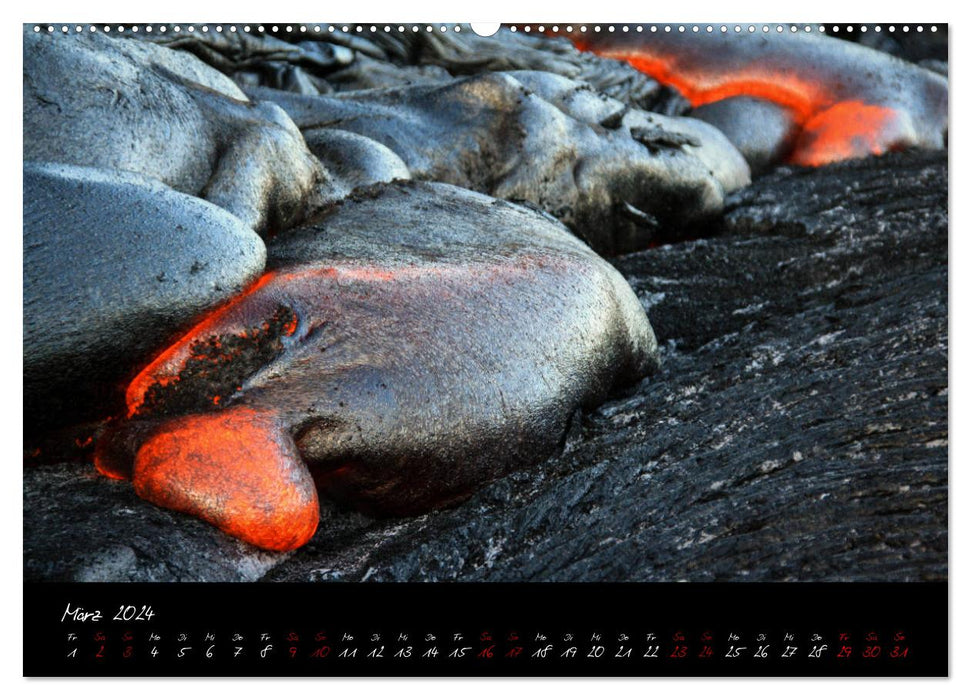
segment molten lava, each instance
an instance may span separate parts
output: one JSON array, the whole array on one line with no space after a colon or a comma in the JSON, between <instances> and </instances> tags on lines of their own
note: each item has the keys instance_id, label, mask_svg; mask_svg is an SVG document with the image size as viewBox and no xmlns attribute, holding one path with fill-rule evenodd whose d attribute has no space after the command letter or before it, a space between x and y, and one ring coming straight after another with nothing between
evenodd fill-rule
<instances>
[{"instance_id":1,"label":"molten lava","mask_svg":"<svg viewBox=\"0 0 971 700\"><path fill-rule=\"evenodd\" d=\"M941 76L878 52L848 42L822 37L754 34L724 35L661 32L638 36L574 34L571 39L578 49L624 61L663 84L676 88L695 108L733 97L745 96L763 100L788 110L799 134L787 159L792 164L817 166L840 160L879 154L907 146L942 147L947 128L947 83ZM752 123L750 128L757 131L760 125Z\"/></svg>"},{"instance_id":2,"label":"molten lava","mask_svg":"<svg viewBox=\"0 0 971 700\"><path fill-rule=\"evenodd\" d=\"M310 540L317 528L319 511L316 488L288 433L271 415L244 408L231 408L219 412L187 416L167 423L144 443L136 456L133 473L133 483L138 495L160 506L187 513L208 521L229 534L266 549L284 551L298 548Z\"/></svg>"},{"instance_id":3,"label":"molten lava","mask_svg":"<svg viewBox=\"0 0 971 700\"><path fill-rule=\"evenodd\" d=\"M809 120L821 106L833 103L824 87L787 72L775 72L771 66L754 65L734 75L713 74L695 69L678 70L678 62L671 57L660 57L633 55L625 58L629 64L661 83L675 88L695 107L736 96L747 96L759 98L787 108L803 123ZM583 41L577 41L578 48L585 51Z\"/></svg>"},{"instance_id":4,"label":"molten lava","mask_svg":"<svg viewBox=\"0 0 971 700\"><path fill-rule=\"evenodd\" d=\"M856 101L844 101L818 112L805 122L790 161L798 165L819 166L830 162L852 158L866 152L876 155L905 146L907 139L881 140L879 134L895 133L897 113L889 108L866 104Z\"/></svg>"}]
</instances>

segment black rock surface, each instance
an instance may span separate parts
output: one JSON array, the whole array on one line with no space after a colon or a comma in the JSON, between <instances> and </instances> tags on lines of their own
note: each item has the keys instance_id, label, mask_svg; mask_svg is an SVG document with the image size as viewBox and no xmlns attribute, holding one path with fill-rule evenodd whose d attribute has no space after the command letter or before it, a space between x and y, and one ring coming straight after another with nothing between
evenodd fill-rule
<instances>
[{"instance_id":1,"label":"black rock surface","mask_svg":"<svg viewBox=\"0 0 971 700\"><path fill-rule=\"evenodd\" d=\"M289 558L264 559L207 526L137 500L128 487L93 475L91 466L65 465L25 473L25 578L106 580L207 579L295 581L366 580L582 581L587 580L919 580L947 578L948 309L947 304L947 162L945 154L907 153L808 170L779 170L733 196L716 237L639 252L613 261L634 286L665 348L662 371L629 393L574 421L562 455L494 482L459 507L415 518L377 520L324 505L318 535Z\"/></svg>"},{"instance_id":2,"label":"black rock surface","mask_svg":"<svg viewBox=\"0 0 971 700\"><path fill-rule=\"evenodd\" d=\"M258 578L287 556L258 549L226 535L214 527L187 515L152 506L138 497L129 483L100 476L91 465L66 464L24 470L24 580L152 582L179 581L244 581Z\"/></svg>"}]
</instances>

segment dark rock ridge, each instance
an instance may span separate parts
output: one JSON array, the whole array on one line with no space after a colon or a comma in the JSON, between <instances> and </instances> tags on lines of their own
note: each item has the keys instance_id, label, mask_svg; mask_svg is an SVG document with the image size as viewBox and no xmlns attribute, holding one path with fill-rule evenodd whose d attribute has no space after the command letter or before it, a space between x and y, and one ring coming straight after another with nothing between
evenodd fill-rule
<instances>
[{"instance_id":1,"label":"dark rock ridge","mask_svg":"<svg viewBox=\"0 0 971 700\"><path fill-rule=\"evenodd\" d=\"M208 202L174 191L156 180L122 171L51 164L27 163L24 170L24 299L23 303L25 408L28 430L33 433L60 422L102 418L124 408L124 386L134 373L199 314L232 298L262 274L266 255L264 242L237 218Z\"/></svg>"},{"instance_id":2,"label":"dark rock ridge","mask_svg":"<svg viewBox=\"0 0 971 700\"><path fill-rule=\"evenodd\" d=\"M732 197L719 237L639 252L613 261L635 288L664 344L662 370L628 394L573 420L562 455L499 480L454 509L407 519L375 519L322 504L324 527L307 546L288 558L254 559L212 528L129 497L128 487L90 475L91 466L66 464L25 475L25 578L124 580L182 579L375 580L937 580L947 578L947 163L945 154L908 153L809 170L779 170ZM70 522L72 551L57 539Z\"/></svg>"},{"instance_id":3,"label":"dark rock ridge","mask_svg":"<svg viewBox=\"0 0 971 700\"><path fill-rule=\"evenodd\" d=\"M694 119L650 114L593 91L588 85L546 72L521 71L513 73L489 73L439 84L343 93L329 96L305 96L262 88L249 90L254 99L275 102L284 108L312 144L319 129L350 131L382 144L402 160L414 179L449 183L508 200L528 202L559 219L600 253L615 253L640 249L654 241L659 232L676 233L708 221L720 213L725 195L749 183L749 169L742 156L716 128Z\"/></svg>"}]
</instances>

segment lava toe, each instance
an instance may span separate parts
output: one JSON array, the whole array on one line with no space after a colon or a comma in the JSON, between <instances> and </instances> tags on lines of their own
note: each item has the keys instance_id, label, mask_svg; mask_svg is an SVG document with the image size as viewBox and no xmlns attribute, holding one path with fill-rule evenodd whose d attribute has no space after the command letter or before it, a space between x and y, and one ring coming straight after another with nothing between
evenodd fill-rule
<instances>
[{"instance_id":1,"label":"lava toe","mask_svg":"<svg viewBox=\"0 0 971 700\"><path fill-rule=\"evenodd\" d=\"M317 494L313 482L290 437L269 414L242 408L175 419L165 424L143 444L135 459L133 481L137 494L155 504L197 516L215 525L227 533L264 549L286 551L302 546L314 535L319 517Z\"/></svg>"}]
</instances>

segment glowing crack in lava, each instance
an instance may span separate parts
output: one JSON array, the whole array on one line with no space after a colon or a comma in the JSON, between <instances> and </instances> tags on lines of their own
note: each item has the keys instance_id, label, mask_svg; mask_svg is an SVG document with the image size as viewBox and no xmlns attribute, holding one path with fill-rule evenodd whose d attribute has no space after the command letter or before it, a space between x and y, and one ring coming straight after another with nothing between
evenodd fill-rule
<instances>
[{"instance_id":1,"label":"glowing crack in lava","mask_svg":"<svg viewBox=\"0 0 971 700\"><path fill-rule=\"evenodd\" d=\"M662 83L676 88L694 108L743 95L769 102L787 111L798 132L787 159L792 164L817 166L836 161L911 147L943 148L947 131L948 92L947 79L923 68L857 44L813 34L714 33L648 32L639 34L575 34L570 37L578 49L625 61ZM758 131L758 122L744 127Z\"/></svg>"},{"instance_id":2,"label":"glowing crack in lava","mask_svg":"<svg viewBox=\"0 0 971 700\"><path fill-rule=\"evenodd\" d=\"M657 344L642 307L622 276L564 229L531 211L443 185L397 184L375 199L336 209L325 222L288 235L292 256L245 292L209 314L147 365L127 386L127 415L97 439L94 466L106 476L131 480L138 494L154 504L194 515L243 540L269 550L292 550L311 539L319 519L318 493L375 515L412 515L459 502L488 480L543 459L556 449L576 408L601 401L615 385L637 380L657 365ZM426 201L442 203L445 214L428 219ZM426 222L423 228L400 224L409 217ZM278 257L286 244L274 243Z\"/></svg>"}]
</instances>

